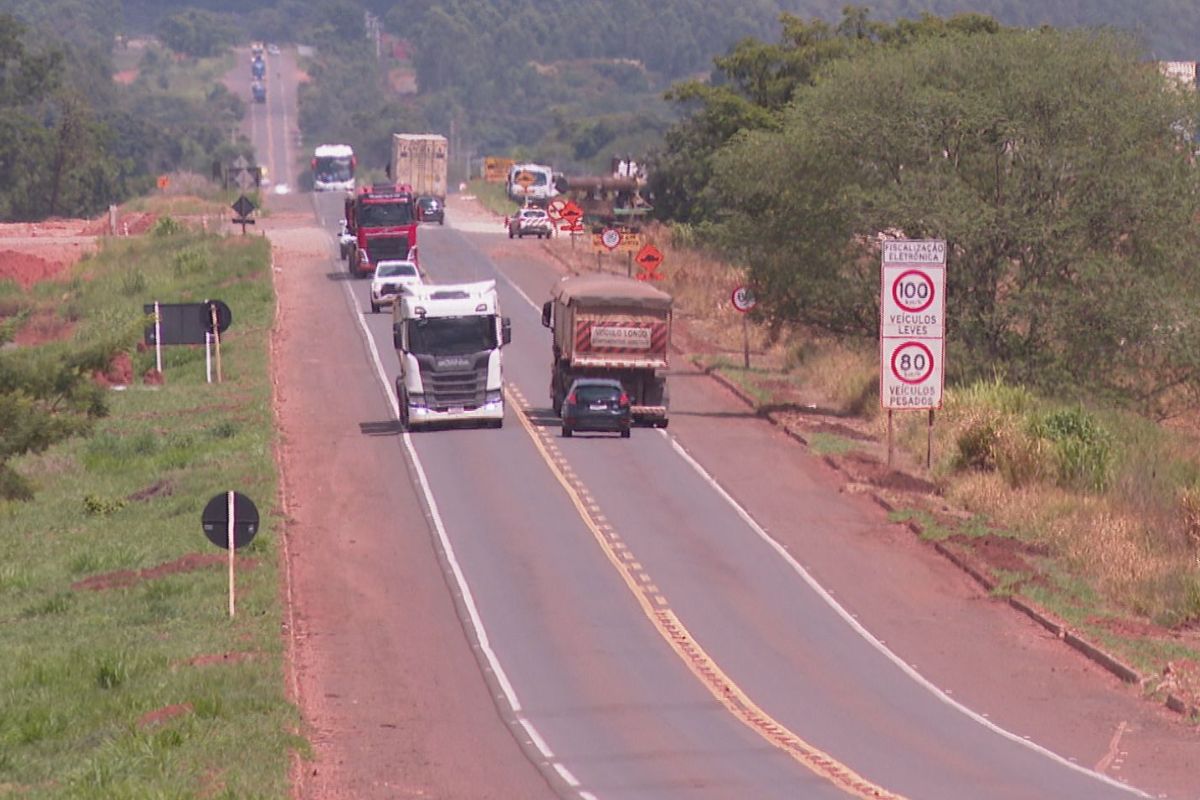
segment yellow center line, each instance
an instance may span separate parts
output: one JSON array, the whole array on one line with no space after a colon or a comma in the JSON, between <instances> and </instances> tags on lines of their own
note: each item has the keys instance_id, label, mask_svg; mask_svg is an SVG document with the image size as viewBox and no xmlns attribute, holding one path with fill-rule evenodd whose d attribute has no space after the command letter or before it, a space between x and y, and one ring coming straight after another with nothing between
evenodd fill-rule
<instances>
[{"instance_id":1,"label":"yellow center line","mask_svg":"<svg viewBox=\"0 0 1200 800\"><path fill-rule=\"evenodd\" d=\"M627 546L618 541L614 531L607 536L597 520L598 514L589 510L578 491L566 476L567 467L560 456L551 455L540 433L522 408L517 417L552 473L563 488L596 542L635 598L647 618L672 649L716 700L740 721L768 742L814 773L854 796L874 800L906 800L901 796L873 783L819 749L808 743L757 706L696 641L670 607L668 601L641 566ZM512 406L513 391L506 388Z\"/></svg>"}]
</instances>

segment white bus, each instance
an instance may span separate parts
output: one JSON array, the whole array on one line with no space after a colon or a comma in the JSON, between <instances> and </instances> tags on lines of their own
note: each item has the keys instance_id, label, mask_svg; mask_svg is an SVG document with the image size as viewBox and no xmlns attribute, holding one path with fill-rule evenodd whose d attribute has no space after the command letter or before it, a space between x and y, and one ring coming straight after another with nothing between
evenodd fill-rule
<instances>
[{"instance_id":1,"label":"white bus","mask_svg":"<svg viewBox=\"0 0 1200 800\"><path fill-rule=\"evenodd\" d=\"M355 174L356 160L351 146L339 144L317 146L312 159L313 185L314 191L342 191L353 192L355 188Z\"/></svg>"}]
</instances>

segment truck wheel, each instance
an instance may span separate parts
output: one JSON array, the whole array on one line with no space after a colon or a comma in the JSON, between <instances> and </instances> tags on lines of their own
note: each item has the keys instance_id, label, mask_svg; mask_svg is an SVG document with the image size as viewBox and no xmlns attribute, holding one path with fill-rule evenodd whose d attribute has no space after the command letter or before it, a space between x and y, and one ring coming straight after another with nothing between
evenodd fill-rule
<instances>
[{"instance_id":1,"label":"truck wheel","mask_svg":"<svg viewBox=\"0 0 1200 800\"><path fill-rule=\"evenodd\" d=\"M621 438L631 438L631 430L625 429L620 431Z\"/></svg>"},{"instance_id":2,"label":"truck wheel","mask_svg":"<svg viewBox=\"0 0 1200 800\"><path fill-rule=\"evenodd\" d=\"M563 438L571 438L573 433L571 428L563 424L561 432Z\"/></svg>"},{"instance_id":3,"label":"truck wheel","mask_svg":"<svg viewBox=\"0 0 1200 800\"><path fill-rule=\"evenodd\" d=\"M380 305L374 302L371 302L371 309L372 313L376 313L376 314L380 312Z\"/></svg>"}]
</instances>

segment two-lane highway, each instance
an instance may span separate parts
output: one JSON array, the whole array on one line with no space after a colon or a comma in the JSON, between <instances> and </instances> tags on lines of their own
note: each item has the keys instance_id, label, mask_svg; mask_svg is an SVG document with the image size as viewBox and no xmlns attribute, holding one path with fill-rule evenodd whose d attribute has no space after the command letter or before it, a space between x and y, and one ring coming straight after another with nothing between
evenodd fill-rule
<instances>
[{"instance_id":1,"label":"two-lane highway","mask_svg":"<svg viewBox=\"0 0 1200 800\"><path fill-rule=\"evenodd\" d=\"M269 198L283 300L278 361L286 420L302 420L303 429L285 427L285 450L301 461L285 478L296 581L290 630L297 650L298 689L321 759L303 774L302 797L639 798L1121 798L1134 793L1074 763L1095 764L1094 748L1056 755L956 704L865 630L806 572L790 550L769 534L706 473L720 465L698 462L667 432L636 428L630 441L597 435L562 439L548 407L549 341L537 308L560 273L506 241L498 224L490 234L423 225L419 236L423 262L435 283L496 279L515 338L504 354L508 409L505 427L398 434L392 383L396 368L388 314L370 314L366 281L349 280L329 236L341 214L341 194ZM274 182L294 184L294 61L287 50L269 61L268 103L251 106L247 127ZM809 537L830 536L845 523L836 504L811 502L816 484L790 500L784 525ZM302 219L314 206L321 231ZM676 402L675 414L696 413Z\"/></svg>"},{"instance_id":2,"label":"two-lane highway","mask_svg":"<svg viewBox=\"0 0 1200 800\"><path fill-rule=\"evenodd\" d=\"M464 623L481 647L481 665L494 676L498 707L575 796L602 798L890 796L920 798L1128 798L1129 790L1001 729L942 694L864 630L664 432L638 428L630 440L584 436L562 441L548 409L549 343L536 309L557 274L523 268L515 281L486 254L500 237L459 232L450 228L421 228L421 258L434 283L497 279L504 312L513 318L514 342L503 355L510 407L503 430L460 429L398 436L420 479L437 540L465 597ZM342 281L345 314L362 319L364 366L388 393L396 369L388 314L367 314L366 281ZM341 197L317 196L318 216L327 224L337 219ZM820 524L800 513L797 526Z\"/></svg>"}]
</instances>

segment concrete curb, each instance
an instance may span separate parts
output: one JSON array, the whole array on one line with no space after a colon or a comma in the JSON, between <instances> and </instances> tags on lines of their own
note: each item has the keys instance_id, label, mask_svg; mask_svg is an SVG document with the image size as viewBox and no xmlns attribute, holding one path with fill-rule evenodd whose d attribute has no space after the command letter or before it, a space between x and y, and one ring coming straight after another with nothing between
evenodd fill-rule
<instances>
[{"instance_id":1,"label":"concrete curb","mask_svg":"<svg viewBox=\"0 0 1200 800\"><path fill-rule=\"evenodd\" d=\"M1144 687L1148 679L1134 668L1099 646L1071 630L1066 623L1058 619L1026 598L1014 594L1005 599L1007 604L1033 621L1070 647L1124 682ZM692 356L688 359L698 369L728 390L749 407L759 416L777 427L792 439L806 446L810 443L803 435L787 426L772 413L761 413L752 397L715 367L703 365L699 356ZM985 567L977 563L966 554L946 543L938 541L933 543L934 549L953 564L967 574L989 593L994 592L998 584ZM1167 694L1163 705L1169 709L1185 716L1200 716L1200 707L1189 705L1175 694ZM867 496L889 514L897 509L877 491L868 491ZM846 477L851 477L836 460L829 456L823 456L822 461ZM909 520L905 525L917 536L923 535L924 530L917 522Z\"/></svg>"}]
</instances>

